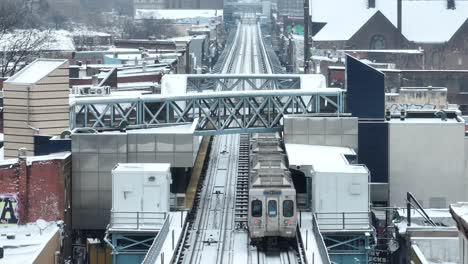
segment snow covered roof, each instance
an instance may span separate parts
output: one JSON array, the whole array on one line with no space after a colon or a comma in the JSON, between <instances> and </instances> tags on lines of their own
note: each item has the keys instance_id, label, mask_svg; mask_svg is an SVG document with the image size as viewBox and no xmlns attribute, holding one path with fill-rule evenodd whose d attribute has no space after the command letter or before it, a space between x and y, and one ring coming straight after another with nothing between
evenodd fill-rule
<instances>
[{"instance_id":1,"label":"snow covered roof","mask_svg":"<svg viewBox=\"0 0 468 264\"><path fill-rule=\"evenodd\" d=\"M72 154L69 152L62 152L58 153L54 153L49 155L37 156L32 156L26 157L26 161L28 165L32 163L33 162L41 161L56 160L63 160L69 157ZM18 158L13 158L15 159L10 159L0 160L0 166L3 166L15 164L18 162Z\"/></svg>"},{"instance_id":2,"label":"snow covered roof","mask_svg":"<svg viewBox=\"0 0 468 264\"><path fill-rule=\"evenodd\" d=\"M211 18L223 16L223 10L208 10L186 9L161 9L157 10L153 9L136 9L135 14L135 19L168 19L172 20L188 18Z\"/></svg>"},{"instance_id":3,"label":"snow covered roof","mask_svg":"<svg viewBox=\"0 0 468 264\"><path fill-rule=\"evenodd\" d=\"M304 166L311 165L316 172L339 172L362 173L366 173L368 172L366 168L362 166L349 164L348 160L346 159L345 155L356 155L355 151L351 148L345 147L328 146L297 144L285 144L287 154L290 166Z\"/></svg>"},{"instance_id":4,"label":"snow covered roof","mask_svg":"<svg viewBox=\"0 0 468 264\"><path fill-rule=\"evenodd\" d=\"M39 58L8 79L5 83L20 84L34 84L47 76L54 71L67 62L67 60L59 59L47 59Z\"/></svg>"},{"instance_id":5,"label":"snow covered roof","mask_svg":"<svg viewBox=\"0 0 468 264\"><path fill-rule=\"evenodd\" d=\"M456 9L447 9L447 1L419 0L417 1L402 1L402 33L408 40L421 43L440 43L449 41L468 18L468 1L456 1ZM315 36L315 40L347 40L354 35L378 10L393 23L397 28L397 1L380 0L376 0L376 8L367 8L367 0L310 0L313 20L317 22L324 22L328 24Z\"/></svg>"},{"instance_id":6,"label":"snow covered roof","mask_svg":"<svg viewBox=\"0 0 468 264\"><path fill-rule=\"evenodd\" d=\"M50 240L56 235L59 230L55 222L50 222L40 235L40 230L36 224L32 223L25 225L2 225L0 233L5 235L0 236L0 246L4 246L4 257L0 262L0 263L17 264L23 264L34 263L36 259ZM15 239L7 239L7 234L15 234Z\"/></svg>"},{"instance_id":7,"label":"snow covered roof","mask_svg":"<svg viewBox=\"0 0 468 264\"><path fill-rule=\"evenodd\" d=\"M451 212L453 218L456 222L460 231L464 233L465 237L467 237L468 239L468 202L458 202L458 203L450 205L450 214Z\"/></svg>"}]
</instances>

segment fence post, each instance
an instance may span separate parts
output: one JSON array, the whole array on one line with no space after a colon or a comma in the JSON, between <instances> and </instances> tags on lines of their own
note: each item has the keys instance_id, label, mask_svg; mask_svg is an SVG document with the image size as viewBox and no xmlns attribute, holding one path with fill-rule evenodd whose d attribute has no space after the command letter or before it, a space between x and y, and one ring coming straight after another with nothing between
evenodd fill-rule
<instances>
[{"instance_id":1,"label":"fence post","mask_svg":"<svg viewBox=\"0 0 468 264\"><path fill-rule=\"evenodd\" d=\"M137 229L139 229L139 212L137 212Z\"/></svg>"},{"instance_id":2,"label":"fence post","mask_svg":"<svg viewBox=\"0 0 468 264\"><path fill-rule=\"evenodd\" d=\"M174 250L174 228L172 231L172 250Z\"/></svg>"},{"instance_id":3,"label":"fence post","mask_svg":"<svg viewBox=\"0 0 468 264\"><path fill-rule=\"evenodd\" d=\"M342 228L344 231L345 227L345 212L342 212L342 222L343 228Z\"/></svg>"},{"instance_id":4,"label":"fence post","mask_svg":"<svg viewBox=\"0 0 468 264\"><path fill-rule=\"evenodd\" d=\"M182 225L183 221L183 211L181 211L180 216L181 216L180 219L180 226L182 229L183 223Z\"/></svg>"},{"instance_id":5,"label":"fence post","mask_svg":"<svg viewBox=\"0 0 468 264\"><path fill-rule=\"evenodd\" d=\"M308 249L308 229L306 229L306 252Z\"/></svg>"},{"instance_id":6,"label":"fence post","mask_svg":"<svg viewBox=\"0 0 468 264\"><path fill-rule=\"evenodd\" d=\"M164 264L164 252L162 252L161 255L161 264Z\"/></svg>"},{"instance_id":7,"label":"fence post","mask_svg":"<svg viewBox=\"0 0 468 264\"><path fill-rule=\"evenodd\" d=\"M299 220L300 228L302 228L302 209L299 214Z\"/></svg>"}]
</instances>

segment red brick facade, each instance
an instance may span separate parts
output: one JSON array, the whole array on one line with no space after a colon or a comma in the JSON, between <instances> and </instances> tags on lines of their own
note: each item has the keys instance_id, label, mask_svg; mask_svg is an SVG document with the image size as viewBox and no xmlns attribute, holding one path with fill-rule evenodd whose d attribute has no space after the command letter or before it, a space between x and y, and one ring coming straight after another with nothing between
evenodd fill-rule
<instances>
[{"instance_id":1,"label":"red brick facade","mask_svg":"<svg viewBox=\"0 0 468 264\"><path fill-rule=\"evenodd\" d=\"M22 224L36 221L38 219L43 219L47 221L61 220L65 220L65 210L68 198L66 196L66 189L69 185L70 170L71 168L70 164L71 158L65 159L57 159L28 162L24 159L20 159L16 162L7 164L0 166L0 195L7 195L11 194L17 196L16 216L19 221L18 223Z\"/></svg>"}]
</instances>

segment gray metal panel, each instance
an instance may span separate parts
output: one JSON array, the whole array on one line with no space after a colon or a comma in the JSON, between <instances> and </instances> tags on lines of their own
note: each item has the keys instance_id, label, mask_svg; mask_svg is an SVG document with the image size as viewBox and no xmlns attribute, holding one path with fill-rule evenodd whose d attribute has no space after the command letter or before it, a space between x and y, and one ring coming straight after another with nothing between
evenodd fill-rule
<instances>
[{"instance_id":1,"label":"gray metal panel","mask_svg":"<svg viewBox=\"0 0 468 264\"><path fill-rule=\"evenodd\" d=\"M114 168L117 163L125 163L126 161L126 155L122 154L112 153L102 153L98 155L99 167L99 172L110 172Z\"/></svg>"},{"instance_id":2,"label":"gray metal panel","mask_svg":"<svg viewBox=\"0 0 468 264\"><path fill-rule=\"evenodd\" d=\"M73 135L74 137L76 136L80 137L79 141L80 147L80 152L98 152L98 140L97 135L89 134L75 134Z\"/></svg>"},{"instance_id":3,"label":"gray metal panel","mask_svg":"<svg viewBox=\"0 0 468 264\"><path fill-rule=\"evenodd\" d=\"M136 163L137 161L137 156L136 152L131 152L133 153L128 153L127 158L127 162L130 163Z\"/></svg>"},{"instance_id":4,"label":"gray metal panel","mask_svg":"<svg viewBox=\"0 0 468 264\"><path fill-rule=\"evenodd\" d=\"M153 134L139 134L136 139L137 139L137 151L140 152L153 152L156 150L155 145L155 135Z\"/></svg>"},{"instance_id":5,"label":"gray metal panel","mask_svg":"<svg viewBox=\"0 0 468 264\"><path fill-rule=\"evenodd\" d=\"M189 134L177 134L179 135L175 135L175 151L178 152L192 152L193 150L193 136Z\"/></svg>"},{"instance_id":6,"label":"gray metal panel","mask_svg":"<svg viewBox=\"0 0 468 264\"><path fill-rule=\"evenodd\" d=\"M81 171L84 172L97 172L98 170L99 165L98 161L98 157L97 153L85 153L81 152L79 155L79 159Z\"/></svg>"},{"instance_id":7,"label":"gray metal panel","mask_svg":"<svg viewBox=\"0 0 468 264\"><path fill-rule=\"evenodd\" d=\"M297 118L293 120L293 129L295 134L307 135L308 133L308 123L306 118Z\"/></svg>"},{"instance_id":8,"label":"gray metal panel","mask_svg":"<svg viewBox=\"0 0 468 264\"><path fill-rule=\"evenodd\" d=\"M137 150L137 135L135 134L128 134L127 137L127 151L130 152L136 152Z\"/></svg>"},{"instance_id":9,"label":"gray metal panel","mask_svg":"<svg viewBox=\"0 0 468 264\"><path fill-rule=\"evenodd\" d=\"M357 118L347 117L343 117L342 120L342 124L343 134L348 135L357 135L358 133L358 120Z\"/></svg>"},{"instance_id":10,"label":"gray metal panel","mask_svg":"<svg viewBox=\"0 0 468 264\"><path fill-rule=\"evenodd\" d=\"M117 141L118 143L117 135L111 134L102 134L98 136L99 148L99 153L117 153Z\"/></svg>"},{"instance_id":11,"label":"gray metal panel","mask_svg":"<svg viewBox=\"0 0 468 264\"><path fill-rule=\"evenodd\" d=\"M71 137L72 145L72 153L74 153L79 152L80 148L80 140L79 142L80 137L77 135L73 135L73 137Z\"/></svg>"},{"instance_id":12,"label":"gray metal panel","mask_svg":"<svg viewBox=\"0 0 468 264\"><path fill-rule=\"evenodd\" d=\"M122 154L126 154L127 152L127 136L126 134L122 134L117 136L117 149L118 153Z\"/></svg>"},{"instance_id":13,"label":"gray metal panel","mask_svg":"<svg viewBox=\"0 0 468 264\"><path fill-rule=\"evenodd\" d=\"M137 163L153 163L157 162L156 160L156 156L154 152L150 152L144 153L138 152L137 155Z\"/></svg>"},{"instance_id":14,"label":"gray metal panel","mask_svg":"<svg viewBox=\"0 0 468 264\"><path fill-rule=\"evenodd\" d=\"M342 134L342 132L341 119L337 118L327 118L325 122L326 134L331 135L337 135Z\"/></svg>"},{"instance_id":15,"label":"gray metal panel","mask_svg":"<svg viewBox=\"0 0 468 264\"><path fill-rule=\"evenodd\" d=\"M177 166L174 162L174 153L156 153L156 162L159 163L170 163L171 165L171 167L177 167Z\"/></svg>"},{"instance_id":16,"label":"gray metal panel","mask_svg":"<svg viewBox=\"0 0 468 264\"><path fill-rule=\"evenodd\" d=\"M191 152L176 152L174 155L174 161L173 166L176 167L192 167L193 165L193 153Z\"/></svg>"},{"instance_id":17,"label":"gray metal panel","mask_svg":"<svg viewBox=\"0 0 468 264\"><path fill-rule=\"evenodd\" d=\"M313 134L318 135L325 134L325 119L321 117L316 117L318 118L310 118L308 119L309 127L309 134Z\"/></svg>"},{"instance_id":18,"label":"gray metal panel","mask_svg":"<svg viewBox=\"0 0 468 264\"><path fill-rule=\"evenodd\" d=\"M106 191L102 190L99 193L99 198L98 202L99 206L99 209L103 209L105 211L110 211L110 210L112 207L112 195L111 190Z\"/></svg>"},{"instance_id":19,"label":"gray metal panel","mask_svg":"<svg viewBox=\"0 0 468 264\"><path fill-rule=\"evenodd\" d=\"M330 146L341 146L342 142L342 136L340 135L326 135L325 138L325 145Z\"/></svg>"},{"instance_id":20,"label":"gray metal panel","mask_svg":"<svg viewBox=\"0 0 468 264\"><path fill-rule=\"evenodd\" d=\"M311 145L325 145L325 135L316 134L314 135L309 135L308 138L309 138L308 143Z\"/></svg>"},{"instance_id":21,"label":"gray metal panel","mask_svg":"<svg viewBox=\"0 0 468 264\"><path fill-rule=\"evenodd\" d=\"M156 151L159 152L173 152L174 150L174 135L165 135L161 134L156 136L156 142L157 140L156 147Z\"/></svg>"},{"instance_id":22,"label":"gray metal panel","mask_svg":"<svg viewBox=\"0 0 468 264\"><path fill-rule=\"evenodd\" d=\"M99 180L98 173L96 172L82 172L78 174L76 178L77 178L76 181L79 181L79 190L86 191L95 191L99 190Z\"/></svg>"},{"instance_id":23,"label":"gray metal panel","mask_svg":"<svg viewBox=\"0 0 468 264\"><path fill-rule=\"evenodd\" d=\"M111 171L107 172L100 172L98 176L99 180L99 192L106 191L111 191L112 189L112 175Z\"/></svg>"}]
</instances>

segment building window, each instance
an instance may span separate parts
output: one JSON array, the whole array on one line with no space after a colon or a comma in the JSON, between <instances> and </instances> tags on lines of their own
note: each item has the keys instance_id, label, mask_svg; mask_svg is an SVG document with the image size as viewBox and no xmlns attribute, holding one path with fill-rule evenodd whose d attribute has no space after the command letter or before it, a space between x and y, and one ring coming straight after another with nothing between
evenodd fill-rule
<instances>
[{"instance_id":1,"label":"building window","mask_svg":"<svg viewBox=\"0 0 468 264\"><path fill-rule=\"evenodd\" d=\"M386 47L386 41L384 36L382 35L374 35L371 40L370 47L372 49L385 49Z\"/></svg>"}]
</instances>

